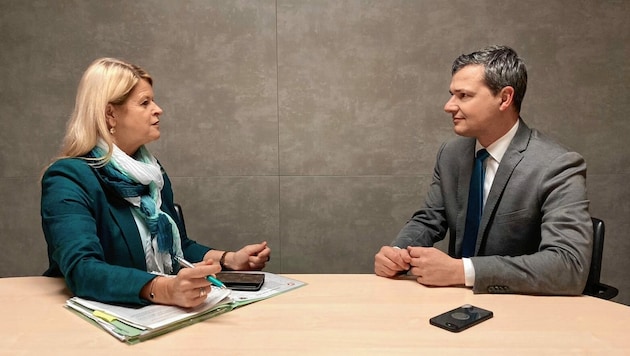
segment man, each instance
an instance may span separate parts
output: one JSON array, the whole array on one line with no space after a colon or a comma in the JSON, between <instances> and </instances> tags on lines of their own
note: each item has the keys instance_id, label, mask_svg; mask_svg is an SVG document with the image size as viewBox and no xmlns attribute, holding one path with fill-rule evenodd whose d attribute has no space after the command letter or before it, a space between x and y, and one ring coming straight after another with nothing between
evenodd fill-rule
<instances>
[{"instance_id":1,"label":"man","mask_svg":"<svg viewBox=\"0 0 630 356\"><path fill-rule=\"evenodd\" d=\"M568 150L525 124L519 114L526 89L527 75L524 63L510 47L492 46L456 59L452 66L451 96L443 109L452 116L455 133L460 136L443 144L438 152L432 182L423 208L416 212L400 232L391 245L382 247L375 257L375 273L380 276L393 277L408 271L421 284L435 286L469 286L476 293L509 293L567 295L580 295L584 289L589 272L592 244L592 227L586 194L586 165L580 154ZM450 234L448 255L431 246L445 237L447 230ZM479 154L479 173L472 174L477 150ZM479 189L471 189L471 176L478 181ZM483 161L481 148L490 155ZM478 190L479 198L471 197Z\"/></svg>"}]
</instances>

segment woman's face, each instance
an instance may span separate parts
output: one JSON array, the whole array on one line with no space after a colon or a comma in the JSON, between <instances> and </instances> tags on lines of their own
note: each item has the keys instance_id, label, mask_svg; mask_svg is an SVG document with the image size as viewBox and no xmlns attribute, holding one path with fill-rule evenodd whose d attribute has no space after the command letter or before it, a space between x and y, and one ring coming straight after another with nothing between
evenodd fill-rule
<instances>
[{"instance_id":1,"label":"woman's face","mask_svg":"<svg viewBox=\"0 0 630 356\"><path fill-rule=\"evenodd\" d=\"M108 104L107 113L107 118L109 127L115 130L112 136L116 145L123 151L131 156L143 145L160 138L159 126L160 116L163 112L161 108L154 102L154 95L152 86L146 80L141 79L132 90L126 102L120 105Z\"/></svg>"}]
</instances>

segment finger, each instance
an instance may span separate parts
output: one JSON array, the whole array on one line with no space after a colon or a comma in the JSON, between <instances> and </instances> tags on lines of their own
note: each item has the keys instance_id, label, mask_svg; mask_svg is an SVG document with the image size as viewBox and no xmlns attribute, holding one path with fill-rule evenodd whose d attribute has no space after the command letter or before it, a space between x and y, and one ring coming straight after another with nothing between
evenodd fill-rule
<instances>
[{"instance_id":1,"label":"finger","mask_svg":"<svg viewBox=\"0 0 630 356\"><path fill-rule=\"evenodd\" d=\"M427 254L430 249L433 249L430 247L409 247L406 249L408 253L412 258L414 257L418 258L423 256Z\"/></svg>"},{"instance_id":2,"label":"finger","mask_svg":"<svg viewBox=\"0 0 630 356\"><path fill-rule=\"evenodd\" d=\"M419 278L422 275L421 270L420 268L416 267L412 267L409 271L410 274Z\"/></svg>"},{"instance_id":3,"label":"finger","mask_svg":"<svg viewBox=\"0 0 630 356\"><path fill-rule=\"evenodd\" d=\"M271 250L269 248L265 248L265 249L261 251L256 254L250 255L250 260L255 259L257 259L261 261L269 261L270 259Z\"/></svg>"},{"instance_id":4,"label":"finger","mask_svg":"<svg viewBox=\"0 0 630 356\"><path fill-rule=\"evenodd\" d=\"M407 250L408 254L413 258L418 257L418 256L420 249L421 248L408 246L406 250Z\"/></svg>"},{"instance_id":5,"label":"finger","mask_svg":"<svg viewBox=\"0 0 630 356\"><path fill-rule=\"evenodd\" d=\"M396 265L397 266L390 266L399 270L407 270L409 267L409 262L406 261L411 259L407 257L408 253L404 250L399 250L395 249L394 252L395 253L391 256L387 256L390 260L390 261Z\"/></svg>"},{"instance_id":6,"label":"finger","mask_svg":"<svg viewBox=\"0 0 630 356\"><path fill-rule=\"evenodd\" d=\"M271 252L271 250L266 241L263 241L260 245L261 248L258 254L262 254L269 255Z\"/></svg>"},{"instance_id":7,"label":"finger","mask_svg":"<svg viewBox=\"0 0 630 356\"><path fill-rule=\"evenodd\" d=\"M402 257L404 253L404 249L388 246L383 246L377 255L378 256L382 256L385 260L389 260L394 264L401 270L408 268L407 264ZM395 267L390 265L389 267L391 268Z\"/></svg>"},{"instance_id":8,"label":"finger","mask_svg":"<svg viewBox=\"0 0 630 356\"><path fill-rule=\"evenodd\" d=\"M264 268L265 267L265 263L251 263L251 261L248 265L248 269L251 270L260 270Z\"/></svg>"},{"instance_id":9,"label":"finger","mask_svg":"<svg viewBox=\"0 0 630 356\"><path fill-rule=\"evenodd\" d=\"M399 252L399 254L402 260L408 265L410 262L411 261L411 257L407 249L400 249Z\"/></svg>"},{"instance_id":10,"label":"finger","mask_svg":"<svg viewBox=\"0 0 630 356\"><path fill-rule=\"evenodd\" d=\"M267 243L268 242L264 241L262 243L249 245L246 246L242 249L249 255L256 255L262 253L266 248L267 250Z\"/></svg>"},{"instance_id":11,"label":"finger","mask_svg":"<svg viewBox=\"0 0 630 356\"><path fill-rule=\"evenodd\" d=\"M198 266L211 265L216 264L214 260L212 258L208 258L208 259L203 260L198 263L197 263L193 265Z\"/></svg>"},{"instance_id":12,"label":"finger","mask_svg":"<svg viewBox=\"0 0 630 356\"><path fill-rule=\"evenodd\" d=\"M194 268L181 268L178 274L184 277L189 278L198 278L203 275L206 276L209 274L213 274L219 272L222 268L211 259L207 259L197 263L194 263Z\"/></svg>"},{"instance_id":13,"label":"finger","mask_svg":"<svg viewBox=\"0 0 630 356\"><path fill-rule=\"evenodd\" d=\"M219 272L221 271L221 267L218 265L204 265L198 267L194 269L194 273L190 275L192 279L193 278L197 278L204 279L208 276L210 275L214 275Z\"/></svg>"},{"instance_id":14,"label":"finger","mask_svg":"<svg viewBox=\"0 0 630 356\"><path fill-rule=\"evenodd\" d=\"M207 287L201 287L196 290L198 290L198 294L196 298L206 299L211 289Z\"/></svg>"},{"instance_id":15,"label":"finger","mask_svg":"<svg viewBox=\"0 0 630 356\"><path fill-rule=\"evenodd\" d=\"M214 276L216 273L220 272L220 266L213 265L209 266L200 266L193 269L191 268L181 269L177 276L181 280L180 284L183 291L189 291L201 288L210 286L210 282L207 280L207 276L212 275ZM194 295L194 292L191 294Z\"/></svg>"},{"instance_id":16,"label":"finger","mask_svg":"<svg viewBox=\"0 0 630 356\"><path fill-rule=\"evenodd\" d=\"M267 260L267 258L255 257L250 257L248 264L250 269L261 269L265 267Z\"/></svg>"},{"instance_id":17,"label":"finger","mask_svg":"<svg viewBox=\"0 0 630 356\"><path fill-rule=\"evenodd\" d=\"M267 246L257 255L262 256L267 258L268 261L270 259L271 251L271 249Z\"/></svg>"},{"instance_id":18,"label":"finger","mask_svg":"<svg viewBox=\"0 0 630 356\"><path fill-rule=\"evenodd\" d=\"M402 268L397 264L386 256L381 254L377 254L375 258L375 269L376 273L385 276L390 277L395 275L399 272L408 268Z\"/></svg>"},{"instance_id":19,"label":"finger","mask_svg":"<svg viewBox=\"0 0 630 356\"><path fill-rule=\"evenodd\" d=\"M270 260L270 254L266 253L268 254L262 254L251 256L249 258L249 262L252 263L264 263Z\"/></svg>"},{"instance_id":20,"label":"finger","mask_svg":"<svg viewBox=\"0 0 630 356\"><path fill-rule=\"evenodd\" d=\"M385 266L381 265L377 265L379 266L375 266L375 273L380 276L388 277L392 277L398 274L399 271L390 269Z\"/></svg>"}]
</instances>

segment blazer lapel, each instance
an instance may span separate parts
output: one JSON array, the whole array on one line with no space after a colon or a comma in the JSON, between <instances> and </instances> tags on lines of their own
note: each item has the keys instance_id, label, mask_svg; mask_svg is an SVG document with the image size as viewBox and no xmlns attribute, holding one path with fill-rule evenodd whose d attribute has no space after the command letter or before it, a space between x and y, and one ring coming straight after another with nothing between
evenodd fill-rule
<instances>
[{"instance_id":1,"label":"blazer lapel","mask_svg":"<svg viewBox=\"0 0 630 356\"><path fill-rule=\"evenodd\" d=\"M477 241L476 240L475 256L479 251L480 247L485 239L485 234L488 224L495 212L497 205L514 170L523 158L523 153L527 148L532 130L519 118L519 127L516 133L504 155L500 163L485 204L481 219Z\"/></svg>"},{"instance_id":2,"label":"blazer lapel","mask_svg":"<svg viewBox=\"0 0 630 356\"><path fill-rule=\"evenodd\" d=\"M110 214L114 222L122 233L122 236L128 248L128 252L133 266L142 270L146 270L146 262L144 254L144 250L139 232L128 202L118 196L118 194L112 190L99 174L95 173L107 198L107 205L109 208Z\"/></svg>"},{"instance_id":3,"label":"blazer lapel","mask_svg":"<svg viewBox=\"0 0 630 356\"><path fill-rule=\"evenodd\" d=\"M123 237L129 249L129 253L131 257L133 266L134 265L146 271L146 264L145 257L143 253L144 250L138 230L129 205L117 203L119 204L110 204L111 215L122 232ZM143 254L138 254L137 252L141 253Z\"/></svg>"}]
</instances>

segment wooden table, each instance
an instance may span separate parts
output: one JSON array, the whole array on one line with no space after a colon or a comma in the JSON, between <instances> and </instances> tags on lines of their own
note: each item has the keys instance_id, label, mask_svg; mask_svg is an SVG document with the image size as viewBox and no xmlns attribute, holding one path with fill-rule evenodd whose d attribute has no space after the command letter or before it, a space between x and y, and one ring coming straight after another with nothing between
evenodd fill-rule
<instances>
[{"instance_id":1,"label":"wooden table","mask_svg":"<svg viewBox=\"0 0 630 356\"><path fill-rule=\"evenodd\" d=\"M217 317L132 346L123 343L64 308L64 302L70 295L61 279L39 277L0 278L0 311L3 319L0 325L0 355L56 354L113 355L284 355L386 355L409 354L437 355L460 354L499 354L556 355L561 354L630 355L630 307L591 297L552 297L509 295L475 295L467 288L427 288L411 280L391 280L371 275L328 275L305 274L287 276L309 284L273 298L252 304ZM495 312L493 318L460 333L452 333L429 325L429 318L464 304L472 304Z\"/></svg>"}]
</instances>

